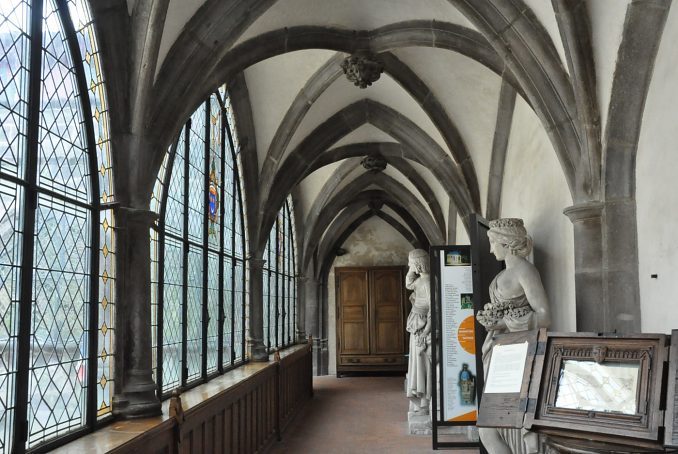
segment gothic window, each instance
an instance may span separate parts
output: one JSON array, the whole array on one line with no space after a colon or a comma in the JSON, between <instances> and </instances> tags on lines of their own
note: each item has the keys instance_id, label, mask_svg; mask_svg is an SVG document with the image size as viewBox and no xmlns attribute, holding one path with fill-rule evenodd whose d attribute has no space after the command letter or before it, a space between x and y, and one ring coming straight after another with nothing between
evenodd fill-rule
<instances>
[{"instance_id":1,"label":"gothic window","mask_svg":"<svg viewBox=\"0 0 678 454\"><path fill-rule=\"evenodd\" d=\"M85 0L4 0L0 2L0 194L0 398L0 454L36 448L47 449L63 443L64 437L92 429L110 415L113 379L114 329L114 222L110 205L114 200L108 132L108 111L97 44L88 5Z\"/></svg>"},{"instance_id":2,"label":"gothic window","mask_svg":"<svg viewBox=\"0 0 678 454\"><path fill-rule=\"evenodd\" d=\"M153 314L152 318L154 373L160 396L164 396L177 387L189 387L206 381L213 376L244 362L245 324L245 244L237 144L234 133L234 122L227 91L223 88L213 94L191 116L163 161L152 199L152 208L159 213L159 220L151 232Z\"/></svg>"},{"instance_id":3,"label":"gothic window","mask_svg":"<svg viewBox=\"0 0 678 454\"><path fill-rule=\"evenodd\" d=\"M291 196L286 199L284 205L278 213L275 223L270 232L263 259L265 260L263 273L264 331L265 343L270 351L292 344L295 340L296 303L295 258L294 221Z\"/></svg>"}]
</instances>

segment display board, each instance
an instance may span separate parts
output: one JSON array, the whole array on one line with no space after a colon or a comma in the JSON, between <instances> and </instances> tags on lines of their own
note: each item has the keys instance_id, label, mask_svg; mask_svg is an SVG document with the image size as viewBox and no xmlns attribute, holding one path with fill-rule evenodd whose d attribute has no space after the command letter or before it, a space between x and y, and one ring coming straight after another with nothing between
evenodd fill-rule
<instances>
[{"instance_id":1,"label":"display board","mask_svg":"<svg viewBox=\"0 0 678 454\"><path fill-rule=\"evenodd\" d=\"M476 360L472 273L469 246L453 246L445 249L439 256L440 278L441 353L440 358L441 381L444 392L442 419L449 422L456 421L475 422L477 418L476 378L477 374Z\"/></svg>"},{"instance_id":2,"label":"display board","mask_svg":"<svg viewBox=\"0 0 678 454\"><path fill-rule=\"evenodd\" d=\"M430 252L431 260L432 295L431 314L434 330L432 338L432 362L438 366L433 368L433 382L440 385L433 388L433 414L437 416L432 418L433 428L433 448L448 447L478 447L479 443L474 441L442 442L438 440L439 428L443 426L472 426L476 424L478 403L482 382L477 375L482 374L480 357L477 355L476 326L474 314L473 275L471 260L471 246L444 246L432 247Z\"/></svg>"}]
</instances>

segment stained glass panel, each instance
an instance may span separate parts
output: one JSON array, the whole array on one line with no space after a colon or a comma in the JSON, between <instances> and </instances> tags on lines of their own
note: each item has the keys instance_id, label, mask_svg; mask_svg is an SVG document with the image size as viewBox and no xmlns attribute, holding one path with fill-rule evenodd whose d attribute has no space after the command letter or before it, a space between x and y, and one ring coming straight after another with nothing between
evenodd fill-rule
<instances>
[{"instance_id":1,"label":"stained glass panel","mask_svg":"<svg viewBox=\"0 0 678 454\"><path fill-rule=\"evenodd\" d=\"M29 28L30 8L26 2L21 0L5 0L0 3L0 51L2 55L0 67L0 171L20 178L24 178L27 117L27 98L29 69L25 66L29 63L30 38L26 32Z\"/></svg>"},{"instance_id":2,"label":"stained glass panel","mask_svg":"<svg viewBox=\"0 0 678 454\"><path fill-rule=\"evenodd\" d=\"M17 343L20 278L21 244L22 238L21 223L21 206L23 195L20 188L11 183L0 180L0 315L2 319L0 325L0 454L8 453L11 446L15 399L15 383L17 367Z\"/></svg>"},{"instance_id":3,"label":"stained glass panel","mask_svg":"<svg viewBox=\"0 0 678 454\"><path fill-rule=\"evenodd\" d=\"M39 196L36 217L34 263L34 300L32 306L31 354L29 384L28 421L28 446L31 447L85 425L85 395L87 380L88 333L87 329L89 294L89 249L90 213L74 205L49 197Z\"/></svg>"},{"instance_id":4,"label":"stained glass panel","mask_svg":"<svg viewBox=\"0 0 678 454\"><path fill-rule=\"evenodd\" d=\"M102 202L112 201L113 194L108 133L108 118L97 48L86 0L41 1L42 11L31 14L29 0L5 0L0 3L0 210L0 309L2 316L0 327L0 454L11 446L15 405L26 411L28 423L26 448L30 449L85 426L88 402L96 404L97 417L110 413L113 373L115 299L114 292L115 266L115 226L112 211L93 209L92 204L98 196ZM24 387L16 385L18 310L20 279L31 289L31 300L26 296L25 307L30 307L30 318L22 322L27 324L28 370L20 371ZM31 60L29 30L42 30L36 55ZM32 247L33 267L21 263L21 244ZM63 14L70 14L76 35L66 36ZM100 194L91 193L96 176L89 170L100 166ZM26 143L28 120L38 131L36 142ZM97 383L96 389L88 389L89 365L96 368L91 381ZM38 97L28 106L29 83ZM91 90L81 92L77 80L84 81ZM98 323L96 333L88 331L96 319ZM93 126L94 137L87 137L88 125ZM98 266L98 276L91 277L93 265ZM27 169L29 153L35 168ZM90 338L97 349L89 352ZM15 402L16 392L23 396L20 402ZM28 68L31 62L39 63L40 67ZM83 110L83 104L91 106L93 111ZM4 175L17 178L11 184ZM28 203L34 196L37 201L33 206ZM36 174L36 187L30 180ZM29 215L21 212L27 206ZM23 230L29 238L22 238Z\"/></svg>"},{"instance_id":5,"label":"stained glass panel","mask_svg":"<svg viewBox=\"0 0 678 454\"><path fill-rule=\"evenodd\" d=\"M114 293L115 285L115 256L116 252L115 243L115 225L112 210L101 210L100 215L99 295L98 302L98 349L97 356L98 360L97 391L97 417L103 417L112 411L111 400L114 377L114 371L113 367L114 353L115 316L116 300Z\"/></svg>"},{"instance_id":6,"label":"stained glass panel","mask_svg":"<svg viewBox=\"0 0 678 454\"><path fill-rule=\"evenodd\" d=\"M230 365L233 359L233 354L232 350L233 346L232 336L233 328L233 285L232 281L233 263L231 259L227 257L223 259L224 274L222 278L224 284L223 297L224 319L223 328L224 332L223 337L223 364L225 367Z\"/></svg>"},{"instance_id":7,"label":"stained glass panel","mask_svg":"<svg viewBox=\"0 0 678 454\"><path fill-rule=\"evenodd\" d=\"M186 358L187 376L187 383L200 378L202 367L202 323L203 319L202 314L203 297L202 299L203 277L203 251L189 245L188 264L187 301L187 336L186 340L187 348Z\"/></svg>"},{"instance_id":8,"label":"stained glass panel","mask_svg":"<svg viewBox=\"0 0 678 454\"><path fill-rule=\"evenodd\" d=\"M269 349L271 346L270 324L271 315L270 317L271 306L270 295L269 270L263 270L263 330L264 342Z\"/></svg>"},{"instance_id":9,"label":"stained glass panel","mask_svg":"<svg viewBox=\"0 0 678 454\"><path fill-rule=\"evenodd\" d=\"M245 294L243 286L244 269L243 262L238 260L234 269L235 275L234 303L235 309L234 331L235 339L234 347L235 353L234 361L238 362L244 359L244 353L243 342L242 342L244 326L242 314L245 300L244 296Z\"/></svg>"},{"instance_id":10,"label":"stained glass panel","mask_svg":"<svg viewBox=\"0 0 678 454\"><path fill-rule=\"evenodd\" d=\"M83 65L85 79L91 110L94 134L99 165L98 172L100 199L102 203L109 203L114 201L114 195L109 130L109 113L99 52L93 23L87 0L68 0L69 12L74 25Z\"/></svg>"},{"instance_id":11,"label":"stained glass panel","mask_svg":"<svg viewBox=\"0 0 678 454\"><path fill-rule=\"evenodd\" d=\"M160 261L159 254L159 234L156 228L151 228L149 232L150 238L150 262L151 294L151 331L152 353L152 374L153 380L157 383L158 378L157 374L158 362L158 340L159 318L159 265Z\"/></svg>"},{"instance_id":12,"label":"stained glass panel","mask_svg":"<svg viewBox=\"0 0 678 454\"><path fill-rule=\"evenodd\" d=\"M219 340L218 336L219 302L219 255L211 252L208 255L208 302L207 300L208 309L207 350L207 373L210 374L216 371L218 366L218 356Z\"/></svg>"},{"instance_id":13,"label":"stained glass panel","mask_svg":"<svg viewBox=\"0 0 678 454\"><path fill-rule=\"evenodd\" d=\"M161 187L167 185L167 204L165 208L165 232L160 232L159 240L188 247L188 254L176 259L186 270L186 277L177 284L186 294L186 301L179 301L181 294L177 294L177 312L186 311L184 338L177 332L177 342L184 347L183 365L178 366L176 378L167 374L172 367L166 364L168 357L163 342L163 378L162 391L166 392L180 385L187 385L203 377L203 354L207 365L207 374L213 374L221 366L226 367L244 359L244 319L246 292L244 286L245 271L242 259L235 261L233 256L244 257L244 243L241 225L234 226L242 221L240 213L240 194L236 186L235 168L229 147L228 136L223 133L225 125L222 105L218 94L214 94L195 111L180 137L169 180L160 176L154 191L155 207L160 213ZM165 303L162 310L166 322L168 309L167 294L164 290ZM157 282L160 289L167 289L168 276L164 275L164 282ZM207 351L203 351L203 330L207 331ZM223 305L223 323L219 325L220 305ZM222 349L223 364L218 364L219 349ZM163 336L167 336L168 323L163 323ZM186 378L182 384L181 373L185 366ZM166 274L169 260L166 256L164 265ZM205 255L207 253L207 268L203 269ZM204 309L208 311L208 319L203 319ZM183 221L188 221L188 229L184 230ZM224 341L219 345L220 329ZM234 251L234 234L238 250ZM235 288L231 277L236 274ZM223 285L223 292L219 293L219 286ZM224 271L220 276L220 264ZM222 204L225 214L220 212ZM207 298L202 297L206 289Z\"/></svg>"},{"instance_id":14,"label":"stained glass panel","mask_svg":"<svg viewBox=\"0 0 678 454\"><path fill-rule=\"evenodd\" d=\"M42 69L41 78L40 121L38 163L38 185L59 192L84 202L89 202L90 186L88 175L88 160L86 142L83 125L84 120L80 106L79 95L72 61L58 15L57 7L52 0L46 0L44 4Z\"/></svg>"},{"instance_id":15,"label":"stained glass panel","mask_svg":"<svg viewBox=\"0 0 678 454\"><path fill-rule=\"evenodd\" d=\"M183 366L182 355L182 303L183 273L183 252L182 243L168 236L165 240L164 258L163 262L164 270L163 293L163 364L163 376L162 391L167 392L181 385L181 371Z\"/></svg>"},{"instance_id":16,"label":"stained glass panel","mask_svg":"<svg viewBox=\"0 0 678 454\"><path fill-rule=\"evenodd\" d=\"M212 95L209 103L210 111L208 120L209 122L209 181L208 194L209 200L208 207L208 246L217 252L221 244L221 223L222 221L220 211L222 200L221 194L222 190L221 159L222 149L221 151L222 136L221 131L222 127L221 106L217 95ZM230 198L226 199L230 202Z\"/></svg>"},{"instance_id":17,"label":"stained glass panel","mask_svg":"<svg viewBox=\"0 0 678 454\"><path fill-rule=\"evenodd\" d=\"M182 235L184 228L184 159L183 146L178 146L176 150L172 170L172 174L169 182L167 200L165 219L165 230L169 233L177 235Z\"/></svg>"},{"instance_id":18,"label":"stained glass panel","mask_svg":"<svg viewBox=\"0 0 678 454\"><path fill-rule=\"evenodd\" d=\"M191 127L189 137L189 149L188 176L189 180L188 197L187 205L188 209L188 239L202 244L203 236L203 227L205 220L205 176L204 172L206 148L205 143L205 109L204 105L197 109L191 118Z\"/></svg>"}]
</instances>

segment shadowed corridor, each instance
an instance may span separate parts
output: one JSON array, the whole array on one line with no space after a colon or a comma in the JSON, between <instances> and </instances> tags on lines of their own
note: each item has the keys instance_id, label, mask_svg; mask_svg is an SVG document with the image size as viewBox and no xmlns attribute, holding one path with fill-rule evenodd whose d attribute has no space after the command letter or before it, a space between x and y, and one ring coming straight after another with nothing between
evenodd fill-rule
<instances>
[{"instance_id":1,"label":"shadowed corridor","mask_svg":"<svg viewBox=\"0 0 678 454\"><path fill-rule=\"evenodd\" d=\"M314 396L293 420L290 426L283 435L283 440L273 445L269 453L310 454L321 453L325 454L386 453L416 453L439 452L432 450L431 436L407 435L407 413L408 403L404 395L403 386L404 377L344 377L339 379L334 376L321 376L313 379ZM477 453L475 449L454 451L458 453Z\"/></svg>"}]
</instances>

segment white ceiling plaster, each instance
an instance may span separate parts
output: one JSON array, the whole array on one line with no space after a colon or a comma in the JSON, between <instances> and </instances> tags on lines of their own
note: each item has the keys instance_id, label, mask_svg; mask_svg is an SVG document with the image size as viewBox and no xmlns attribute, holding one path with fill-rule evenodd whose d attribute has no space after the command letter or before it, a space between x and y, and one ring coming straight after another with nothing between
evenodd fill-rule
<instances>
[{"instance_id":1,"label":"white ceiling plaster","mask_svg":"<svg viewBox=\"0 0 678 454\"><path fill-rule=\"evenodd\" d=\"M559 55L561 63L567 73L568 70L566 60L565 52L555 14L551 1L539 0L525 0L525 3L529 6L548 33Z\"/></svg>"},{"instance_id":2,"label":"white ceiling plaster","mask_svg":"<svg viewBox=\"0 0 678 454\"><path fill-rule=\"evenodd\" d=\"M678 143L678 130L675 119L678 102L678 85L676 81L676 63L678 55L678 10L674 5L669 11L658 52L642 120L642 127L639 138L635 179L636 187L641 324L642 332L670 333L678 324L678 304L657 304L665 300L667 295L675 295L678 288L678 281L675 277L678 266L675 227L678 223L678 192L667 189L675 186L675 174L678 167L678 155L675 151Z\"/></svg>"},{"instance_id":3,"label":"white ceiling plaster","mask_svg":"<svg viewBox=\"0 0 678 454\"><path fill-rule=\"evenodd\" d=\"M552 326L553 330L570 331L575 327L574 258L573 224L563 213L563 209L571 206L572 200L563 171L547 133L534 112L524 100L517 99L509 144L502 189L501 217L523 217L528 232L534 240L534 262L541 275L552 313Z\"/></svg>"},{"instance_id":4,"label":"white ceiling plaster","mask_svg":"<svg viewBox=\"0 0 678 454\"><path fill-rule=\"evenodd\" d=\"M485 206L494 133L498 106L498 99L501 86L501 78L481 64L458 53L428 48L403 48L394 53L405 63L408 64L429 87L438 99L457 128L474 163L481 195L481 207Z\"/></svg>"},{"instance_id":5,"label":"white ceiling plaster","mask_svg":"<svg viewBox=\"0 0 678 454\"><path fill-rule=\"evenodd\" d=\"M264 33L285 27L309 25L329 26L355 30L370 30L394 23L411 20L434 20L454 23L473 28L472 24L446 0L398 0L396 8L391 0L279 0L270 9L257 19L239 39L238 43Z\"/></svg>"},{"instance_id":6,"label":"white ceiling plaster","mask_svg":"<svg viewBox=\"0 0 678 454\"><path fill-rule=\"evenodd\" d=\"M185 25L195 13L205 2L205 0L170 0L167 13L160 45L158 57L158 62L156 68L156 77L172 45L179 36Z\"/></svg>"},{"instance_id":7,"label":"white ceiling plaster","mask_svg":"<svg viewBox=\"0 0 678 454\"><path fill-rule=\"evenodd\" d=\"M311 108L297 130L288 147L286 155L298 145L310 132L336 112L353 103L366 98L379 102L399 112L407 117L434 139L443 149L447 150L441 135L423 110L408 93L403 90L389 75L383 74L379 80L366 89L361 89L355 86L344 77L339 77L320 97Z\"/></svg>"},{"instance_id":8,"label":"white ceiling plaster","mask_svg":"<svg viewBox=\"0 0 678 454\"><path fill-rule=\"evenodd\" d=\"M313 172L301 181L299 184L300 192L299 190L300 198L299 205L302 210L304 220L299 222L305 222L311 207L315 199L325 183L329 179L336 169L345 161L343 160L333 163L332 163Z\"/></svg>"},{"instance_id":9,"label":"white ceiling plaster","mask_svg":"<svg viewBox=\"0 0 678 454\"><path fill-rule=\"evenodd\" d=\"M602 2L598 0L587 0L587 6L591 21L593 54L596 73L597 95L601 118L602 131L604 139L607 125L608 110L619 46L621 42L627 7L630 2L626 0L621 0Z\"/></svg>"},{"instance_id":10,"label":"white ceiling plaster","mask_svg":"<svg viewBox=\"0 0 678 454\"><path fill-rule=\"evenodd\" d=\"M272 139L282 119L299 92L304 86L307 81L335 52L323 50L305 50L280 55L260 62L246 69L245 73L254 119L259 165L261 170Z\"/></svg>"},{"instance_id":11,"label":"white ceiling plaster","mask_svg":"<svg viewBox=\"0 0 678 454\"><path fill-rule=\"evenodd\" d=\"M345 145L368 142L382 142L397 143L396 139L374 126L368 123L366 123L342 138L329 149L337 148Z\"/></svg>"}]
</instances>

